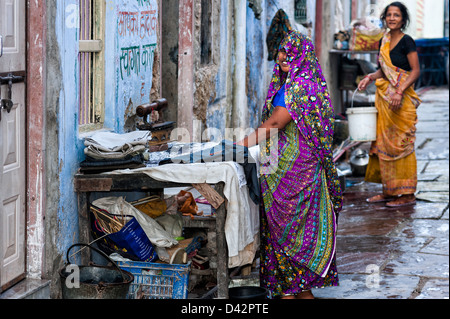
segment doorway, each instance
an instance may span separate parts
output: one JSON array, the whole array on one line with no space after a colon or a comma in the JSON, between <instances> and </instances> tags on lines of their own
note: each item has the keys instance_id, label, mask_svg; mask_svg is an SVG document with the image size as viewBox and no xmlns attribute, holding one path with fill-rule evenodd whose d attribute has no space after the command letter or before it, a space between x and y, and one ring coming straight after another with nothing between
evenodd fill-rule
<instances>
[{"instance_id":1,"label":"doorway","mask_svg":"<svg viewBox=\"0 0 450 319\"><path fill-rule=\"evenodd\" d=\"M26 218L26 122L26 110L25 103L26 89L25 85L26 63L26 51L25 28L19 26L26 26L26 0L6 0L0 2L0 91L1 95L0 116L0 190L0 293L25 277L25 240Z\"/></svg>"}]
</instances>

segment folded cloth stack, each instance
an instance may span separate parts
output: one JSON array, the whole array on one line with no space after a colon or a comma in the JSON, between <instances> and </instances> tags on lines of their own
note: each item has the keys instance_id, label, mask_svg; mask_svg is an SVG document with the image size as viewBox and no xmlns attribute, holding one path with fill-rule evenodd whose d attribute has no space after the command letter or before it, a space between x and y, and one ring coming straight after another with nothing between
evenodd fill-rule
<instances>
[{"instance_id":1,"label":"folded cloth stack","mask_svg":"<svg viewBox=\"0 0 450 319\"><path fill-rule=\"evenodd\" d=\"M84 140L85 147L84 152L86 156L86 160L80 163L81 170L85 173L96 173L109 170L129 168L136 168L145 166L143 163L143 155L148 141L151 137L150 131L135 131L124 134L120 134L111 132L98 132Z\"/></svg>"},{"instance_id":2,"label":"folded cloth stack","mask_svg":"<svg viewBox=\"0 0 450 319\"><path fill-rule=\"evenodd\" d=\"M122 159L128 156L133 156L144 152L148 141L151 137L150 131L135 131L127 133L121 134L110 132L98 132L91 136L85 139L85 144L86 148L84 150L85 155L95 159Z\"/></svg>"}]
</instances>

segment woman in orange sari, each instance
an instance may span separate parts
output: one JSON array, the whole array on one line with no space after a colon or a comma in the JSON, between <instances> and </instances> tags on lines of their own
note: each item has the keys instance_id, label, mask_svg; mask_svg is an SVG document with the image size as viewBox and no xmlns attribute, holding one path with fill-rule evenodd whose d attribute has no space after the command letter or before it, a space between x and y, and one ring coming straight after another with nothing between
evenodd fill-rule
<instances>
[{"instance_id":1,"label":"woman in orange sari","mask_svg":"<svg viewBox=\"0 0 450 319\"><path fill-rule=\"evenodd\" d=\"M379 56L379 69L375 72L367 75L358 85L358 90L364 90L370 82L375 81L376 87L375 105L378 111L377 120L377 138L371 145L369 162L366 173L365 180L369 182L382 183L383 193L367 199L368 202L386 202L387 207L397 207L415 204L415 193L417 185L417 164L414 145L417 119L416 108L422 103L414 89L414 84L420 74L419 60L414 40L408 35L403 32L409 22L409 16L407 8L401 2L394 2L387 6L381 15L381 19L388 30L381 41Z\"/></svg>"}]
</instances>

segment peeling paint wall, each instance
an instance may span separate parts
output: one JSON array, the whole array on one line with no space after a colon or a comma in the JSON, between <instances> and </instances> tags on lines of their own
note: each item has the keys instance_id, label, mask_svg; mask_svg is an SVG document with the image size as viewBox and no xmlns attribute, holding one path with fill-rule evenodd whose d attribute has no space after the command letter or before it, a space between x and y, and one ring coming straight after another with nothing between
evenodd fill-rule
<instances>
[{"instance_id":1,"label":"peeling paint wall","mask_svg":"<svg viewBox=\"0 0 450 319\"><path fill-rule=\"evenodd\" d=\"M61 266L66 249L77 240L78 228L78 222L76 197L73 191L73 175L78 166L81 143L77 140L77 112L78 106L77 81L76 69L78 50L78 9L76 0L50 0L46 2L47 30L45 78L47 82L45 94L46 98L45 103L45 169L46 199L44 211L45 215L45 236L45 277L52 279L52 295L58 295L57 277L55 275Z\"/></svg>"},{"instance_id":2,"label":"peeling paint wall","mask_svg":"<svg viewBox=\"0 0 450 319\"><path fill-rule=\"evenodd\" d=\"M214 129L215 135L209 137L218 140L225 138L232 138L232 136L226 136L226 130L239 127L248 128L254 117L249 115L248 101L249 89L253 91L254 87L248 84L250 71L246 52L253 51L255 42L249 43L248 39L247 18L250 13L253 17L253 12L248 6L246 0L233 2L227 1L214 0L211 2L212 10L211 18L212 22L212 61L209 66L196 67L196 87L195 104L204 115L200 113L197 115L202 121L204 125L203 129ZM257 52L259 45L253 53L263 55ZM253 105L258 102L251 102L253 110ZM199 21L195 24L199 28ZM208 140L208 133L204 137Z\"/></svg>"},{"instance_id":3,"label":"peeling paint wall","mask_svg":"<svg viewBox=\"0 0 450 319\"><path fill-rule=\"evenodd\" d=\"M315 12L315 1L308 0L308 26L298 25L294 19L294 0L241 0L237 1L217 0L210 0L209 4L211 12L211 60L208 64L201 63L202 31L202 7L206 1L182 0L180 4L180 40L179 61L178 98L178 126L187 129L190 133L190 141L203 141L208 140L208 134L202 135L206 129L217 129L220 133L219 138L233 138L233 136L225 136L227 129L246 128L256 128L260 123L260 113L263 106L274 65L273 61L267 61L266 35L277 9L283 9L288 13L291 23L295 28L312 37L314 36ZM217 135L209 137L217 140ZM193 21L188 20L192 15Z\"/></svg>"},{"instance_id":4,"label":"peeling paint wall","mask_svg":"<svg viewBox=\"0 0 450 319\"><path fill-rule=\"evenodd\" d=\"M132 131L136 129L135 123L140 119L135 116L135 110L138 105L150 102L151 96L158 97L159 93L158 79L153 80L153 67L159 67L159 56L157 52L158 18L158 0L116 0L114 9L109 12L106 24L114 26L113 28L106 28L105 38L110 37L116 39L114 48L109 48L109 58L115 62L116 77L106 78L106 87L117 87L116 96L116 103L118 114L118 131Z\"/></svg>"},{"instance_id":5,"label":"peeling paint wall","mask_svg":"<svg viewBox=\"0 0 450 319\"><path fill-rule=\"evenodd\" d=\"M218 67L219 60L218 58L220 49L217 41L212 41L211 46L211 59L209 63L205 64L201 64L201 31L202 23L201 19L202 11L201 1L197 1L195 4L194 23L195 41L194 39L194 69L196 70L195 74L194 95L194 114L197 120L202 121L202 127L206 128L207 109L209 104L216 99L216 79L219 68ZM220 12L218 8L220 1L216 0L211 1L211 35L217 35L221 33L214 22L218 20Z\"/></svg>"},{"instance_id":6,"label":"peeling paint wall","mask_svg":"<svg viewBox=\"0 0 450 319\"><path fill-rule=\"evenodd\" d=\"M66 0L62 1L58 1L56 15L56 35L61 51L60 65L61 75L61 89L59 93L59 108L57 112L58 134L58 156L57 167L53 167L58 175L59 179L59 199L57 219L57 227L63 236L59 236L56 245L59 253L64 254L66 250L78 237L78 217L77 210L73 210L77 205L76 195L73 191L73 176L79 166L79 162L83 159L83 144L78 138L77 134L78 128L78 112L79 102L77 85L73 85L73 83L78 83L79 76L77 71L78 69L78 1L74 0Z\"/></svg>"},{"instance_id":7,"label":"peeling paint wall","mask_svg":"<svg viewBox=\"0 0 450 319\"><path fill-rule=\"evenodd\" d=\"M161 71L161 80L162 84L161 91L161 97L166 98L168 102L168 107L163 112L163 119L166 121L172 121L177 122L178 96L178 90L177 86L178 76L178 70L179 22L179 7L173 5L173 1L162 1L161 14L164 18L161 18Z\"/></svg>"},{"instance_id":8,"label":"peeling paint wall","mask_svg":"<svg viewBox=\"0 0 450 319\"><path fill-rule=\"evenodd\" d=\"M232 36L233 20L233 10L232 1L213 1L213 24L218 29L214 30L213 47L213 55L214 63L218 66L217 75L215 79L215 99L209 103L207 108L206 123L206 128L217 128L221 133L223 138L226 128L232 127L231 121L232 119L232 92L233 94L232 81L233 51L233 40ZM218 51L216 47L220 48Z\"/></svg>"},{"instance_id":9,"label":"peeling paint wall","mask_svg":"<svg viewBox=\"0 0 450 319\"><path fill-rule=\"evenodd\" d=\"M267 55L266 40L267 30L263 24L265 19L258 19L257 16L265 18L265 11L261 11L259 15L253 10L247 9L247 47L246 66L246 90L248 110L249 114L253 114L249 118L249 127L254 128L258 127L260 124L260 114L267 92L267 83L263 80L265 71L264 67L267 63Z\"/></svg>"},{"instance_id":10,"label":"peeling paint wall","mask_svg":"<svg viewBox=\"0 0 450 319\"><path fill-rule=\"evenodd\" d=\"M260 123L260 116L271 78L274 62L267 60L267 53L266 36L273 18L278 10L282 9L288 14L290 21L294 28L314 39L315 12L316 4L314 0L307 0L307 22L306 26L296 23L294 16L295 0L243 0L237 1L213 0L212 5L215 10L212 15L214 29L213 47L218 49L212 53L217 58L211 66L201 68L196 66L195 70L196 84L195 104L199 111L204 112L204 106L207 101L206 116L206 121L201 113L195 113L203 122L206 128L216 128L221 132L222 137L233 138L232 136L225 136L225 128L256 128ZM199 33L197 22L195 31ZM214 81L210 78L215 74Z\"/></svg>"}]
</instances>

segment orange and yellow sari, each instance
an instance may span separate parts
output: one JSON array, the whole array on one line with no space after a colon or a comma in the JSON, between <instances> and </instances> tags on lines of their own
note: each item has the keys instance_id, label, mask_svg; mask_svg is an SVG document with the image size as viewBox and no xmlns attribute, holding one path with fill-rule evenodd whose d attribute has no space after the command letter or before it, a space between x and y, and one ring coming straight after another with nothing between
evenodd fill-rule
<instances>
[{"instance_id":1,"label":"orange and yellow sari","mask_svg":"<svg viewBox=\"0 0 450 319\"><path fill-rule=\"evenodd\" d=\"M380 49L379 60L384 76L376 81L376 87L375 106L378 112L377 117L377 139L371 145L369 162L366 173L365 180L369 182L382 183L383 187L383 194L390 196L411 194L415 193L417 185L417 164L414 145L417 120L416 108L422 103L412 85L403 92L402 106L394 111L390 109L391 97L399 86L406 80L410 73L393 65L390 56L390 42L391 36L388 31L383 38Z\"/></svg>"}]
</instances>

